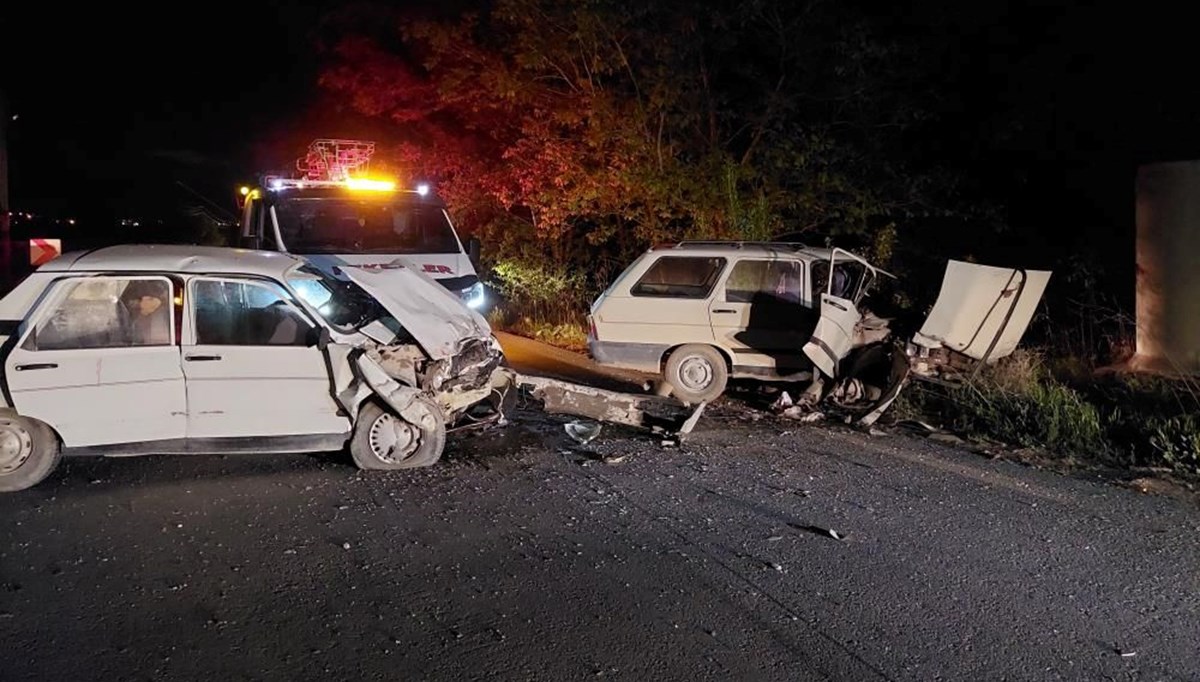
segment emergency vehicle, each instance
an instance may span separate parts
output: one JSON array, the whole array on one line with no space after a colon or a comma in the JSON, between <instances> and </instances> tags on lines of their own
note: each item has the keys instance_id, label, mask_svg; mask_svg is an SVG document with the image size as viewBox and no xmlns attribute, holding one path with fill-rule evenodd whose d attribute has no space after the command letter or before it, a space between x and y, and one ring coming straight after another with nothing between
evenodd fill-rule
<instances>
[{"instance_id":1,"label":"emergency vehicle","mask_svg":"<svg viewBox=\"0 0 1200 682\"><path fill-rule=\"evenodd\" d=\"M431 277L475 309L483 307L487 296L476 270L480 244L474 237L464 243L457 234L443 202L426 182L403 188L394 180L370 176L369 163L376 146L372 141L321 139L311 143L307 154L297 162L297 177L265 176L257 187L241 187L241 223L236 245L248 248L280 251L300 256L327 273L341 277L341 268L352 267L370 270L409 267Z\"/></svg>"}]
</instances>

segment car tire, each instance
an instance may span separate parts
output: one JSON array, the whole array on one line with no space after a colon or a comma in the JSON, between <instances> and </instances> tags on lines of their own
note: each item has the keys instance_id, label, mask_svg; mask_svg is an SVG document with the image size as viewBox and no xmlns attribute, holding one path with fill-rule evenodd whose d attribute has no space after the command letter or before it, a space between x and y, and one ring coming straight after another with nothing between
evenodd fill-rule
<instances>
[{"instance_id":1,"label":"car tire","mask_svg":"<svg viewBox=\"0 0 1200 682\"><path fill-rule=\"evenodd\" d=\"M2 414L0 418L0 492L14 492L32 487L47 478L57 467L61 459L61 445L57 436L49 426L37 420L10 414Z\"/></svg>"},{"instance_id":2,"label":"car tire","mask_svg":"<svg viewBox=\"0 0 1200 682\"><path fill-rule=\"evenodd\" d=\"M680 347L671 353L665 365L663 375L665 382L671 386L672 394L683 403L690 405L713 400L722 394L728 382L728 370L724 356L716 348L706 345L693 344Z\"/></svg>"},{"instance_id":3,"label":"car tire","mask_svg":"<svg viewBox=\"0 0 1200 682\"><path fill-rule=\"evenodd\" d=\"M431 402L423 398L417 398L414 405L421 415L419 424L414 424L373 402L367 402L359 412L349 449L355 464L363 470L397 470L429 466L440 460L446 441L445 419L440 409Z\"/></svg>"}]
</instances>

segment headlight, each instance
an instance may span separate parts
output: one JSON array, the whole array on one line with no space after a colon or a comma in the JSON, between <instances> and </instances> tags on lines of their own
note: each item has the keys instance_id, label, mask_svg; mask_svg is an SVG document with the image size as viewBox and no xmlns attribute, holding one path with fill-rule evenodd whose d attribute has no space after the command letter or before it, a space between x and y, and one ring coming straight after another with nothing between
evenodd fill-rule
<instances>
[{"instance_id":1,"label":"headlight","mask_svg":"<svg viewBox=\"0 0 1200 682\"><path fill-rule=\"evenodd\" d=\"M461 291L460 294L465 304L470 308L477 309L483 306L486 301L486 294L484 285L480 282L477 283L468 288Z\"/></svg>"}]
</instances>

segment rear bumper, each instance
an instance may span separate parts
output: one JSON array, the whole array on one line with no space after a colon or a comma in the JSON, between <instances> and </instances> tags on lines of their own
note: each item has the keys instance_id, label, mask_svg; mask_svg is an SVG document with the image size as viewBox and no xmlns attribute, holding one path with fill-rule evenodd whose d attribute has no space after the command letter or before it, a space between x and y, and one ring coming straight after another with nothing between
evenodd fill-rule
<instances>
[{"instance_id":1,"label":"rear bumper","mask_svg":"<svg viewBox=\"0 0 1200 682\"><path fill-rule=\"evenodd\" d=\"M602 365L653 373L660 372L662 357L670 347L663 344L654 344L599 341L593 338L588 338L589 353L594 360Z\"/></svg>"}]
</instances>

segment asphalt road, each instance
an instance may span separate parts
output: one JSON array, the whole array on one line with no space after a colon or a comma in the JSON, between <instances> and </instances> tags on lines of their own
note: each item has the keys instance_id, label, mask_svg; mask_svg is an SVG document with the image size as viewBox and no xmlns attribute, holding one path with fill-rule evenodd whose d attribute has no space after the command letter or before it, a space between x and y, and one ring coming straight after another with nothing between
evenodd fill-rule
<instances>
[{"instance_id":1,"label":"asphalt road","mask_svg":"<svg viewBox=\"0 0 1200 682\"><path fill-rule=\"evenodd\" d=\"M589 384L612 390L635 392L642 392L648 383L658 377L641 373L601 366L582 355L563 350L529 339L502 332L495 333L501 342L507 362L514 370Z\"/></svg>"},{"instance_id":2,"label":"asphalt road","mask_svg":"<svg viewBox=\"0 0 1200 682\"><path fill-rule=\"evenodd\" d=\"M690 441L670 449L641 434L607 427L591 445L578 446L565 437L561 420L523 409L510 426L455 437L443 461L430 469L386 474L358 472L341 456L165 457L69 460L41 487L0 497L0 679L547 679L1010 680L1200 679L1200 515L1194 504L978 456L902 435L867 436L836 427L747 419L744 411L717 408L708 412Z\"/></svg>"}]
</instances>

